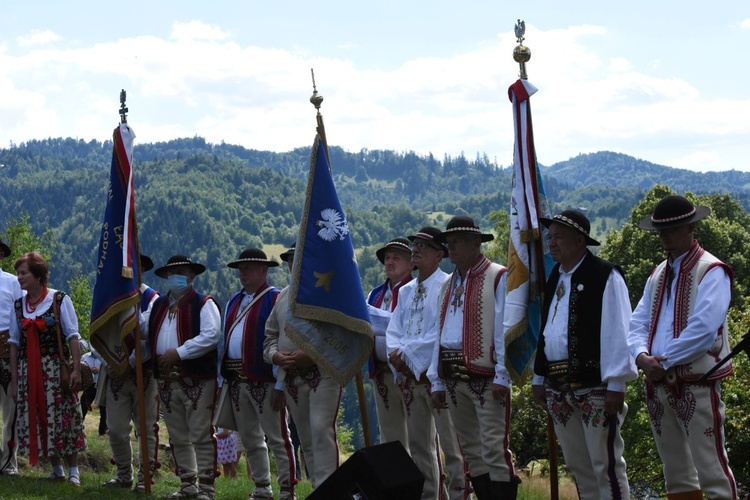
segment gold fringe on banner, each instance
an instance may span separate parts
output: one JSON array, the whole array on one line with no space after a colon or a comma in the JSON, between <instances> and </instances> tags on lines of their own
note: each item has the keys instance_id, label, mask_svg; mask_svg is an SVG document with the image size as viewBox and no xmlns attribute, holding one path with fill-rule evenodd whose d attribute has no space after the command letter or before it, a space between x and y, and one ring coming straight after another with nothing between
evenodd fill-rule
<instances>
[{"instance_id":1,"label":"gold fringe on banner","mask_svg":"<svg viewBox=\"0 0 750 500\"><path fill-rule=\"evenodd\" d=\"M131 267L124 266L123 265L121 274L123 278L130 279L132 279L134 275L133 272L133 268Z\"/></svg>"}]
</instances>

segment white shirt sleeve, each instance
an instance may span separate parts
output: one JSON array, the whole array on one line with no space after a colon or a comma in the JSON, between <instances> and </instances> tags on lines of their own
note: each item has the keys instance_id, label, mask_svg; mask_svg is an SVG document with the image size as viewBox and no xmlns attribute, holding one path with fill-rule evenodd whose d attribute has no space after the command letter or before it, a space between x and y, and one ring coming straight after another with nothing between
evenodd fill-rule
<instances>
[{"instance_id":1,"label":"white shirt sleeve","mask_svg":"<svg viewBox=\"0 0 750 500\"><path fill-rule=\"evenodd\" d=\"M504 329L503 325L505 298L507 287L507 271L504 272L496 289L495 296L494 339L494 344L496 357L495 372L493 383L507 387L511 386L512 381L505 365L505 352Z\"/></svg>"},{"instance_id":2,"label":"white shirt sleeve","mask_svg":"<svg viewBox=\"0 0 750 500\"><path fill-rule=\"evenodd\" d=\"M64 338L69 341L72 339L80 339L81 337L78 331L78 321L72 301L68 295L66 294L63 299L60 310L60 321Z\"/></svg>"},{"instance_id":3,"label":"white shirt sleeve","mask_svg":"<svg viewBox=\"0 0 750 500\"><path fill-rule=\"evenodd\" d=\"M427 371L427 376L431 384L431 392L445 391L445 381L439 377L438 372L440 347L439 328L438 329L438 336L435 341L433 351L432 360Z\"/></svg>"},{"instance_id":4,"label":"white shirt sleeve","mask_svg":"<svg viewBox=\"0 0 750 500\"><path fill-rule=\"evenodd\" d=\"M649 277L644 288L643 294L631 316L627 340L628 346L631 355L635 360L642 353L649 353L649 342L648 342L651 311L650 296L651 298L651 277Z\"/></svg>"},{"instance_id":5,"label":"white shirt sleeve","mask_svg":"<svg viewBox=\"0 0 750 500\"><path fill-rule=\"evenodd\" d=\"M200 316L200 330L199 335L187 341L181 346L176 349L181 360L197 358L207 353L217 347L222 336L220 312L214 301L209 299L204 304L201 309Z\"/></svg>"},{"instance_id":6,"label":"white shirt sleeve","mask_svg":"<svg viewBox=\"0 0 750 500\"><path fill-rule=\"evenodd\" d=\"M600 346L601 380L607 384L607 390L618 392L625 392L627 382L633 380L637 377L637 370L633 358L630 354L627 343L628 333L631 315L631 307L627 287L623 278L620 273L613 269L606 283L602 300Z\"/></svg>"},{"instance_id":7,"label":"white shirt sleeve","mask_svg":"<svg viewBox=\"0 0 750 500\"><path fill-rule=\"evenodd\" d=\"M669 339L665 354L666 360L662 361L662 365L665 369L693 361L708 351L716 340L718 331L726 317L731 297L731 281L725 270L721 267L715 267L705 274L698 286L695 306L692 314L688 319L687 325L678 338Z\"/></svg>"}]
</instances>

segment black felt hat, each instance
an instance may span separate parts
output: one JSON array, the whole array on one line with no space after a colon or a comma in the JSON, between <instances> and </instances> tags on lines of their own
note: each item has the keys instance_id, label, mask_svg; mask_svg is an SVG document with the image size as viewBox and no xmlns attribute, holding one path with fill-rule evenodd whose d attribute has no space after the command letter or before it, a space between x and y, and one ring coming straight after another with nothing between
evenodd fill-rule
<instances>
[{"instance_id":1,"label":"black felt hat","mask_svg":"<svg viewBox=\"0 0 750 500\"><path fill-rule=\"evenodd\" d=\"M0 252L2 252L3 256L2 258L9 257L11 253L11 250L9 246L1 241L0 242Z\"/></svg>"},{"instance_id":2,"label":"black felt hat","mask_svg":"<svg viewBox=\"0 0 750 500\"><path fill-rule=\"evenodd\" d=\"M576 210L566 210L551 218L540 218L540 222L546 227L549 228L552 223L557 223L573 229L585 236L587 246L597 246L601 245L598 241L590 237L590 223L587 217L582 213Z\"/></svg>"},{"instance_id":3,"label":"black felt hat","mask_svg":"<svg viewBox=\"0 0 750 500\"><path fill-rule=\"evenodd\" d=\"M296 246L296 242L295 242L291 244L291 245L286 251L280 254L280 259L285 262L288 262L290 258L294 256Z\"/></svg>"},{"instance_id":4,"label":"black felt hat","mask_svg":"<svg viewBox=\"0 0 750 500\"><path fill-rule=\"evenodd\" d=\"M438 242L445 243L448 235L462 233L480 236L482 242L487 242L494 239L494 235L487 233L483 233L473 219L468 216L455 216L450 219L445 229L437 238Z\"/></svg>"},{"instance_id":5,"label":"black felt hat","mask_svg":"<svg viewBox=\"0 0 750 500\"><path fill-rule=\"evenodd\" d=\"M411 255L410 241L405 238L399 237L391 240L387 243L381 248L376 251L376 255L379 260L382 264L385 264L385 254L387 250L399 250L407 253Z\"/></svg>"},{"instance_id":6,"label":"black felt hat","mask_svg":"<svg viewBox=\"0 0 750 500\"><path fill-rule=\"evenodd\" d=\"M204 265L198 263L194 263L191 259L184 255L175 255L170 257L165 265L155 270L154 272L158 277L166 279L167 277L167 273L169 269L181 266L189 266L197 276L202 273L207 269Z\"/></svg>"},{"instance_id":7,"label":"black felt hat","mask_svg":"<svg viewBox=\"0 0 750 500\"><path fill-rule=\"evenodd\" d=\"M279 265L278 262L268 259L265 253L261 249L255 248L247 248L241 252L238 259L227 264L227 267L234 268L238 268L240 263L256 263L263 264L269 267L275 267Z\"/></svg>"},{"instance_id":8,"label":"black felt hat","mask_svg":"<svg viewBox=\"0 0 750 500\"><path fill-rule=\"evenodd\" d=\"M140 254L141 273L145 273L154 268L154 264L151 258L146 255L142 254Z\"/></svg>"},{"instance_id":9,"label":"black felt hat","mask_svg":"<svg viewBox=\"0 0 750 500\"><path fill-rule=\"evenodd\" d=\"M639 224L639 228L647 230L656 230L673 228L701 220L710 214L710 208L702 206L695 206L683 196L675 195L669 195L658 202L655 207L653 214L644 218Z\"/></svg>"},{"instance_id":10,"label":"black felt hat","mask_svg":"<svg viewBox=\"0 0 750 500\"><path fill-rule=\"evenodd\" d=\"M443 258L448 257L448 250L445 244L438 240L442 233L438 228L431 226L427 226L422 228L414 235L407 236L408 240L413 243L416 239L421 239L427 241L432 247L443 251Z\"/></svg>"}]
</instances>

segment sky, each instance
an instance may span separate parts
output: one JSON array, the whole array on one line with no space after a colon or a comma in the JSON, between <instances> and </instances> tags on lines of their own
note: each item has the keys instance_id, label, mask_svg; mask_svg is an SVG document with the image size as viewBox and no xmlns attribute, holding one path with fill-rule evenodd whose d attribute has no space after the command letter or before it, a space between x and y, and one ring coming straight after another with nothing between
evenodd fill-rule
<instances>
[{"instance_id":1,"label":"sky","mask_svg":"<svg viewBox=\"0 0 750 500\"><path fill-rule=\"evenodd\" d=\"M701 171L750 170L750 1L634 0L623 2L539 0L522 2L499 0L354 2L350 1L162 0L121 2L0 0L0 148L30 140L60 137L105 141L119 121L119 90L127 90L128 120L142 144L198 135L208 141L281 152L312 144L315 133L315 108L308 102L313 90L310 70L314 68L329 143L349 151L387 149L473 158L482 153L503 167L513 162L512 110L506 90L518 78L519 66L512 59L517 18L526 21L526 45L533 53L527 66L528 80L539 90L531 99L538 162L547 165L595 151L616 151L658 164Z\"/></svg>"}]
</instances>

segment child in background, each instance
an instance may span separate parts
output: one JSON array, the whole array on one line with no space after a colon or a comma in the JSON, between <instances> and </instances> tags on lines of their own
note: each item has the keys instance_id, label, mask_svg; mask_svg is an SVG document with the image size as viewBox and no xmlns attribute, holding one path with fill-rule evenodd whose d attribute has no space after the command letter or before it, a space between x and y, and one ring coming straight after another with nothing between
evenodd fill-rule
<instances>
[{"instance_id":1,"label":"child in background","mask_svg":"<svg viewBox=\"0 0 750 500\"><path fill-rule=\"evenodd\" d=\"M215 436L217 443L217 462L223 465L223 474L229 479L233 479L237 477L237 451L234 439L232 435L232 431L218 427Z\"/></svg>"}]
</instances>

